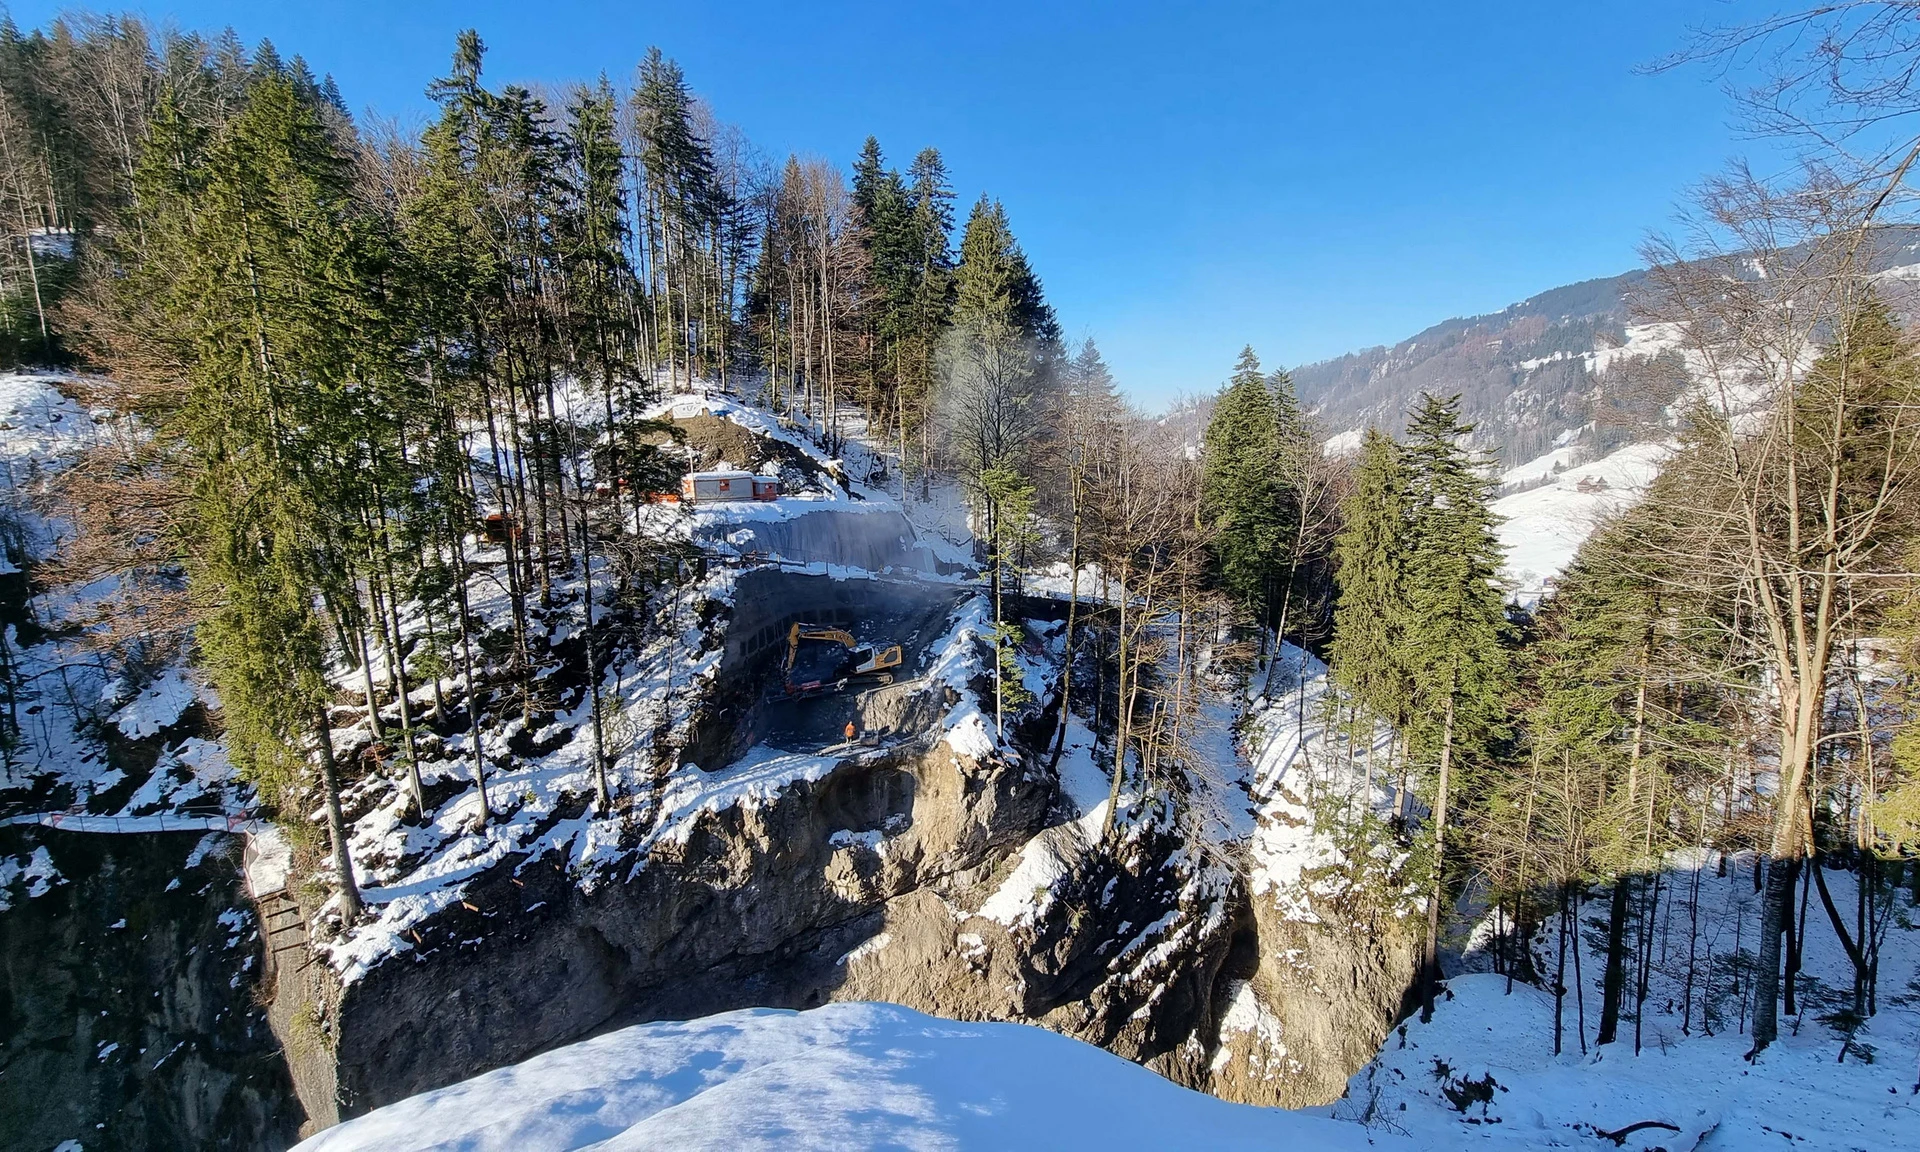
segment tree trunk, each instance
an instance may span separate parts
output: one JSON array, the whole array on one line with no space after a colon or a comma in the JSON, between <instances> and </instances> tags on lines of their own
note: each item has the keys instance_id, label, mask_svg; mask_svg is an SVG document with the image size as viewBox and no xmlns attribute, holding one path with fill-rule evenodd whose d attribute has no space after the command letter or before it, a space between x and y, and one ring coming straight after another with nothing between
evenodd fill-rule
<instances>
[{"instance_id":1,"label":"tree trunk","mask_svg":"<svg viewBox=\"0 0 1920 1152\"><path fill-rule=\"evenodd\" d=\"M1563 1050L1564 1002L1567 990L1565 981L1569 911L1569 885L1563 882L1560 886L1559 899L1559 924L1557 958L1554 980L1554 1015L1553 1052L1557 1057Z\"/></svg>"},{"instance_id":2,"label":"tree trunk","mask_svg":"<svg viewBox=\"0 0 1920 1152\"><path fill-rule=\"evenodd\" d=\"M1613 884L1609 913L1606 957L1603 972L1603 995L1596 1044L1605 1045L1615 1042L1625 979L1626 932L1631 895L1631 879L1623 874Z\"/></svg>"},{"instance_id":3,"label":"tree trunk","mask_svg":"<svg viewBox=\"0 0 1920 1152\"><path fill-rule=\"evenodd\" d=\"M1056 737L1047 768L1050 773L1056 772L1063 753L1067 730L1071 717L1070 707L1073 683L1074 645L1078 600L1081 517L1079 486L1075 479L1072 489L1072 522L1069 561L1071 570L1069 610L1065 624L1062 692Z\"/></svg>"},{"instance_id":4,"label":"tree trunk","mask_svg":"<svg viewBox=\"0 0 1920 1152\"><path fill-rule=\"evenodd\" d=\"M1434 812L1434 845L1432 890L1428 900L1426 945L1423 966L1421 1021L1425 1023L1432 1020L1435 989L1439 978L1438 939L1441 906L1445 891L1445 838L1447 825L1456 693L1455 675L1450 671L1448 692L1443 719L1442 740Z\"/></svg>"},{"instance_id":5,"label":"tree trunk","mask_svg":"<svg viewBox=\"0 0 1920 1152\"><path fill-rule=\"evenodd\" d=\"M363 905L353 872L340 800L340 790L333 748L331 724L326 702L322 701L315 705L315 735L320 756L326 816L332 853L338 878L343 919L349 926L362 916Z\"/></svg>"},{"instance_id":6,"label":"tree trunk","mask_svg":"<svg viewBox=\"0 0 1920 1152\"><path fill-rule=\"evenodd\" d=\"M1797 856L1775 855L1769 860L1762 907L1757 969L1753 980L1754 1002L1752 1025L1752 1047L1748 1055L1749 1060L1778 1038L1778 1010L1783 936L1790 926L1791 907L1801 862Z\"/></svg>"}]
</instances>

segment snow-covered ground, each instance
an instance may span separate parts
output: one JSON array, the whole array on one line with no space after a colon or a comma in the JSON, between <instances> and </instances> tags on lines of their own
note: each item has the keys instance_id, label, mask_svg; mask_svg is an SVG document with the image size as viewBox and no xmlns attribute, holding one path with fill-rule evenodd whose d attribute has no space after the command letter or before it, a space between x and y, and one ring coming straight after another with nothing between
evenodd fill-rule
<instances>
[{"instance_id":1,"label":"snow-covered ground","mask_svg":"<svg viewBox=\"0 0 1920 1152\"><path fill-rule=\"evenodd\" d=\"M1414 1149L1414 1142L1317 1116L1227 1103L1186 1089L1091 1045L1023 1025L951 1022L890 1005L846 1003L801 1013L754 1009L689 1022L641 1025L562 1048L450 1087L402 1101L322 1133L298 1146L305 1152L558 1152L562 1150L717 1149L1101 1149L1250 1149L1325 1152Z\"/></svg>"},{"instance_id":2,"label":"snow-covered ground","mask_svg":"<svg viewBox=\"0 0 1920 1152\"><path fill-rule=\"evenodd\" d=\"M1384 769L1391 734L1383 725L1374 732L1371 750L1363 733L1347 734L1334 714L1339 698L1323 661L1292 645L1283 645L1263 694L1252 701L1248 731L1253 767L1254 828L1249 844L1249 882L1254 894L1274 901L1285 917L1310 922L1319 919L1315 903L1339 896L1365 874L1369 879L1397 881L1409 856L1381 842L1366 859L1347 859L1342 833L1357 827L1369 817L1385 818L1408 804ZM1416 894L1409 888L1392 911L1399 915L1412 914Z\"/></svg>"},{"instance_id":3,"label":"snow-covered ground","mask_svg":"<svg viewBox=\"0 0 1920 1152\"><path fill-rule=\"evenodd\" d=\"M195 703L211 703L211 694L190 674L176 667L138 680L81 636L122 592L118 581L110 577L80 587L57 587L29 598L25 609L36 628L6 627L3 640L20 696L17 707L22 739L0 759L0 792L13 802L39 806L30 815L48 815L49 802L58 803L62 815L121 818L115 827L136 828L137 820L189 806L195 817L243 816L250 797L217 744L193 738L178 739L173 730ZM0 575L48 559L67 530L50 501L54 478L89 450L113 438L139 435L137 427L104 411L88 412L69 394L79 382L72 376L42 373L0 373L0 554ZM140 786L123 795L126 773L110 765L96 730L109 724L128 740L154 741L160 745L158 766Z\"/></svg>"},{"instance_id":4,"label":"snow-covered ground","mask_svg":"<svg viewBox=\"0 0 1920 1152\"><path fill-rule=\"evenodd\" d=\"M1750 1063L1744 986L1757 920L1751 856L1737 857L1723 878L1711 853L1675 860L1665 881L1651 942L1654 958L1637 1056L1632 1021L1624 1018L1615 1044L1593 1044L1604 964L1589 950L1584 968L1585 1045L1580 1038L1582 1006L1571 990L1565 1002L1563 1055L1553 1055L1553 996L1547 991L1485 972L1455 976L1428 1025L1412 1018L1387 1041L1379 1057L1356 1076L1332 1114L1412 1137L1423 1147L1625 1148L1737 1152L1773 1148L1826 1152L1912 1148L1920 1144L1920 1009L1920 934L1906 893L1893 894L1895 916L1881 956L1879 1010L1842 1054L1844 1038L1825 1018L1850 1001L1850 966L1816 899L1809 911L1799 1017L1782 1017L1780 1040ZM1828 882L1838 906L1850 917L1856 895L1851 874L1829 869ZM1603 936L1605 901L1588 905L1586 949ZM1536 961L1551 976L1556 939L1545 931L1534 942ZM1614 1132L1645 1120L1674 1126L1641 1130L1618 1144L1595 1131ZM1476 1085L1487 1099L1459 1106Z\"/></svg>"},{"instance_id":5,"label":"snow-covered ground","mask_svg":"<svg viewBox=\"0 0 1920 1152\"><path fill-rule=\"evenodd\" d=\"M1643 494L1671 450L1666 444L1638 444L1626 446L1601 459L1555 471L1547 466L1550 483L1500 498L1491 507L1502 520L1497 533L1507 555L1503 574L1509 594L1528 606L1537 602L1601 521L1620 512ZM1508 474L1522 473L1533 479L1529 465Z\"/></svg>"}]
</instances>

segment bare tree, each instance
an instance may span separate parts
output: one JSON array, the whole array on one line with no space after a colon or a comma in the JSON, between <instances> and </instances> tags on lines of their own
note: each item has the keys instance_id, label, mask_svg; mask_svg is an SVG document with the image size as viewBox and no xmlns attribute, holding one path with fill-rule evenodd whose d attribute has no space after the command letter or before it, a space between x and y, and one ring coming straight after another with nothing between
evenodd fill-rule
<instances>
[{"instance_id":1,"label":"bare tree","mask_svg":"<svg viewBox=\"0 0 1920 1152\"><path fill-rule=\"evenodd\" d=\"M1812 845L1809 784L1835 651L1874 620L1892 590L1920 490L1920 409L1910 380L1892 380L1855 345L1867 337L1860 319L1873 305L1870 270L1877 223L1904 168L1863 183L1814 166L1790 186L1773 187L1741 169L1706 186L1686 244L1663 240L1649 247L1651 293L1642 312L1679 340L1696 382L1685 447L1670 467L1676 478L1661 506L1678 571L1699 594L1721 597L1738 608L1728 619L1748 663L1730 666L1730 687L1765 693L1780 770L1766 850L1770 863L1755 991L1754 1052L1775 1038L1781 936L1796 879Z\"/></svg>"}]
</instances>

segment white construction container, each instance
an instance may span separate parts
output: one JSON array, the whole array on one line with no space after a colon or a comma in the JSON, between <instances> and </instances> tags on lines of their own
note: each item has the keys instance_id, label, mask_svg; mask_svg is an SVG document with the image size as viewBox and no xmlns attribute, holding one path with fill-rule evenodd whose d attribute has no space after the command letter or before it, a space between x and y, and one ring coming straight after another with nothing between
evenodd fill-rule
<instances>
[{"instance_id":1,"label":"white construction container","mask_svg":"<svg viewBox=\"0 0 1920 1152\"><path fill-rule=\"evenodd\" d=\"M760 476L744 471L709 471L688 473L683 479L682 500L690 504L706 504L722 502L759 500L768 501L778 498L779 488L777 479Z\"/></svg>"}]
</instances>

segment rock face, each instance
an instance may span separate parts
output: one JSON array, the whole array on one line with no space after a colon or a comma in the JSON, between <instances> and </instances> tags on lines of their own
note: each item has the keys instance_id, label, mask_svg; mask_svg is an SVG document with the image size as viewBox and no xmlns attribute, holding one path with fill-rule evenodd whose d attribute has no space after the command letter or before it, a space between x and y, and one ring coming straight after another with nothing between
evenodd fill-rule
<instances>
[{"instance_id":1,"label":"rock face","mask_svg":"<svg viewBox=\"0 0 1920 1152\"><path fill-rule=\"evenodd\" d=\"M18 857L43 849L60 876L38 897L16 898L0 919L0 1148L48 1149L72 1139L84 1146L150 1152L178 1149L275 1149L292 1143L302 1114L278 1044L254 998L262 954L260 936L238 880L236 838L192 833L117 835L59 832L28 826L0 829L0 857Z\"/></svg>"},{"instance_id":2,"label":"rock face","mask_svg":"<svg viewBox=\"0 0 1920 1152\"><path fill-rule=\"evenodd\" d=\"M1257 944L1257 962L1252 972L1232 981L1226 989L1218 1047L1209 1066L1207 1089L1230 1100L1295 1108L1328 1104L1342 1097L1352 1074L1371 1060L1403 1012L1417 969L1420 938L1410 923L1385 917L1356 932L1339 923L1309 922L1280 916L1272 901L1257 896L1249 902Z\"/></svg>"},{"instance_id":3,"label":"rock face","mask_svg":"<svg viewBox=\"0 0 1920 1152\"><path fill-rule=\"evenodd\" d=\"M1412 945L1395 932L1355 933L1285 919L1244 883L1244 844L1209 842L1167 794L1132 797L1106 844L1099 815L1084 816L1050 768L1056 707L1038 707L997 746L959 704L991 690L938 677L768 708L764 676L794 619L860 628L881 620L923 671L918 652L947 630L957 591L934 584L909 592L887 582L772 573L742 577L729 609L720 675L705 698L679 772L725 763L766 738L781 748L817 748L848 720L882 740L752 799L736 799L662 831L633 827L626 852L585 875L569 873L562 854L508 856L466 882L459 901L408 929L409 944L343 985L331 964L293 948L271 973L270 1015L313 1129L615 1027L757 1006L807 1008L832 1000L888 1000L950 1019L1030 1021L1104 1047L1186 1085L1244 1102L1297 1105L1335 1100L1393 1023L1411 968Z\"/></svg>"},{"instance_id":4,"label":"rock face","mask_svg":"<svg viewBox=\"0 0 1920 1152\"><path fill-rule=\"evenodd\" d=\"M848 758L818 781L793 783L769 803L704 814L683 841L665 843L588 887L542 860L516 870L511 860L469 886L464 903L427 923L413 952L388 960L343 990L322 963L278 970L272 1019L287 1041L302 1097L319 1126L610 1027L663 1018L687 1018L749 1005L808 1007L840 996L848 972L840 960L881 929L889 902L991 864L1045 817L1048 790L1014 764L976 763L940 745Z\"/></svg>"},{"instance_id":5,"label":"rock face","mask_svg":"<svg viewBox=\"0 0 1920 1152\"><path fill-rule=\"evenodd\" d=\"M1390 935L1355 951L1349 937L1264 914L1226 861L1193 861L1168 828L1135 838L1121 860L1090 849L1077 825L1050 819L1055 784L1038 766L1018 760L970 760L942 744L847 759L819 781L791 785L770 804L707 814L687 838L606 882L586 889L550 864L500 868L470 888L465 903L423 928L419 946L341 989L324 963L279 969L272 1013L314 1128L613 1027L658 1019L683 1019L746 1006L810 1007L829 1000L884 1000L952 1018L1036 1022L1146 1064L1177 1082L1243 1102L1302 1105L1334 1100L1391 1026L1413 953L1410 942ZM1000 920L977 911L1015 895L1028 854L1043 851L1059 866L1045 897Z\"/></svg>"}]
</instances>

